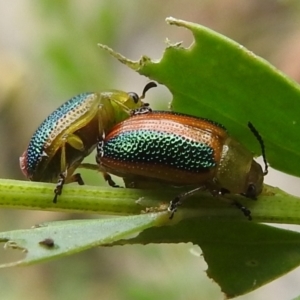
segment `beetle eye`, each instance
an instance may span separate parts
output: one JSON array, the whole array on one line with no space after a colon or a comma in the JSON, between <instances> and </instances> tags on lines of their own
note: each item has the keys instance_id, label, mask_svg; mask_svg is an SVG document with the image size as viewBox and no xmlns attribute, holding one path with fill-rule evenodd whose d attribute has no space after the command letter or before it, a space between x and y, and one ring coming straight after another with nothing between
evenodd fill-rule
<instances>
[{"instance_id":1,"label":"beetle eye","mask_svg":"<svg viewBox=\"0 0 300 300\"><path fill-rule=\"evenodd\" d=\"M128 93L128 95L133 99L134 103L138 103L139 99L140 99L138 95L136 93L132 92Z\"/></svg>"},{"instance_id":2,"label":"beetle eye","mask_svg":"<svg viewBox=\"0 0 300 300\"><path fill-rule=\"evenodd\" d=\"M250 185L249 183L246 193L244 195L245 197L253 199L256 199L257 193L256 187L252 182Z\"/></svg>"}]
</instances>

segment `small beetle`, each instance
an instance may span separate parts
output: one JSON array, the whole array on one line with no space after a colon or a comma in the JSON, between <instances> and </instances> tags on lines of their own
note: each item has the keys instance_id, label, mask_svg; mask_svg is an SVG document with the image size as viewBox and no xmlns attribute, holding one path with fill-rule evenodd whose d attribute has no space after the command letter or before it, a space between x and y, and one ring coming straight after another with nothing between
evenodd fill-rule
<instances>
[{"instance_id":1,"label":"small beetle","mask_svg":"<svg viewBox=\"0 0 300 300\"><path fill-rule=\"evenodd\" d=\"M96 160L101 170L124 178L126 183L137 181L153 179L153 181L164 182L176 186L198 186L198 188L183 194L171 201L169 209L172 217L182 199L201 189L208 189L213 195L229 193L241 194L249 198L255 198L261 193L263 185L263 178L267 173L267 167L263 142L260 136L253 126L249 124L250 128L260 143L266 167L264 173L261 167L253 158L253 154L227 134L225 127L213 121L173 112L157 111L146 113L144 108L139 114L139 108L132 117L116 125L103 140L98 143ZM235 203L250 219L250 211L238 203Z\"/></svg>"},{"instance_id":2,"label":"small beetle","mask_svg":"<svg viewBox=\"0 0 300 300\"><path fill-rule=\"evenodd\" d=\"M75 170L79 167L83 159L93 151L97 144L110 129L116 124L131 116L131 110L149 105L141 101L145 97L145 93L151 88L157 85L153 82L150 82L145 86L141 98L135 93L128 93L115 90L99 93L83 93L76 96L67 101L47 117L38 128L32 137L27 148L20 158L20 167L25 176L30 180L34 181L49 182L56 182L55 195L53 201L56 204L57 196L61 194L64 183L77 182L81 185L84 184L80 174L73 174Z\"/></svg>"}]
</instances>

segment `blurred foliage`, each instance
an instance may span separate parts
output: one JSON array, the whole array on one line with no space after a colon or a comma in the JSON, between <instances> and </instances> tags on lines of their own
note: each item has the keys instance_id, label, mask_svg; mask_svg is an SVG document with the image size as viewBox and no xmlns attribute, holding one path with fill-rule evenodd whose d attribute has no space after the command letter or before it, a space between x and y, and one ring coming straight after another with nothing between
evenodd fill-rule
<instances>
[{"instance_id":1,"label":"blurred foliage","mask_svg":"<svg viewBox=\"0 0 300 300\"><path fill-rule=\"evenodd\" d=\"M34 1L30 0L17 0L0 2L0 109L0 162L1 177L19 179L23 178L18 165L18 158L27 145L32 133L46 116L61 103L79 92L115 88L140 92L147 79L119 65L95 45L99 42L110 46L130 58L136 59L143 54L160 58L166 36L176 42L184 39L187 46L192 38L187 31L171 28L164 23L165 17L172 16L202 24L230 37L270 62L296 80L300 81L299 1L256 0L252 1L227 0L223 1L189 0L144 1L90 0L85 1L55 0ZM204 274L205 265L203 260L189 253L191 245L150 246L138 246L95 249L63 260L38 266L0 271L0 283L1 293L5 299L29 298L34 299L80 299L84 298L125 299L151 299L155 298L192 299L221 299L220 291ZM13 228L26 228L43 221L49 220L88 217L50 213L7 211L1 212L1 231ZM260 299L268 297L275 299L289 299L297 295L298 278L292 274L284 281L276 282L241 299ZM151 97L161 100L167 95L161 86ZM98 175L88 174L88 183L98 184ZM164 102L165 107L170 98Z\"/></svg>"},{"instance_id":2,"label":"blurred foliage","mask_svg":"<svg viewBox=\"0 0 300 300\"><path fill-rule=\"evenodd\" d=\"M96 2L92 3L93 9L88 9L82 3L67 0L61 1L49 1L38 2L37 9L38 13L42 16L43 22L47 24L42 48L43 58L54 75L55 73L56 87L67 91L79 93L84 90L99 88L99 86L109 86L109 82L113 81L113 72L102 54L96 46L99 40L104 40L115 45L118 33L117 27L112 25L117 23L120 17L121 9L111 14L116 1Z\"/></svg>"}]
</instances>

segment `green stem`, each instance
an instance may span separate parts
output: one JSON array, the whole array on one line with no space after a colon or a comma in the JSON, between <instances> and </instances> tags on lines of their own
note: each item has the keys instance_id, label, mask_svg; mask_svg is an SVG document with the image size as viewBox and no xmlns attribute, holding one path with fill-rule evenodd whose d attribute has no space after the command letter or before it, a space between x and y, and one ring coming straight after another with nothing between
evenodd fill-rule
<instances>
[{"instance_id":1,"label":"green stem","mask_svg":"<svg viewBox=\"0 0 300 300\"><path fill-rule=\"evenodd\" d=\"M58 203L55 204L52 202L54 194L54 184L12 180L0 179L0 206L4 208L39 210L57 211L64 212L86 212L90 213L119 214L137 214L141 212L142 206L135 201L139 198L137 191L124 189L103 188L88 186L66 185L61 196L58 197Z\"/></svg>"},{"instance_id":2,"label":"green stem","mask_svg":"<svg viewBox=\"0 0 300 300\"><path fill-rule=\"evenodd\" d=\"M152 211L161 210L165 210L172 199L182 191L178 189L167 189L145 190L118 188L86 186L68 185L64 187L63 193L58 199L58 203L52 203L53 197L54 184L0 179L0 207L5 208L70 212L93 213L115 215L126 215L139 214L152 208ZM221 197L213 197L207 193L200 193L186 200L175 215L177 220L186 217L195 217L230 221L247 220L238 209L229 204L236 200L248 207L251 211L254 222L293 224L300 224L300 198L288 194L276 188L265 186L265 190L256 202L239 196Z\"/></svg>"}]
</instances>

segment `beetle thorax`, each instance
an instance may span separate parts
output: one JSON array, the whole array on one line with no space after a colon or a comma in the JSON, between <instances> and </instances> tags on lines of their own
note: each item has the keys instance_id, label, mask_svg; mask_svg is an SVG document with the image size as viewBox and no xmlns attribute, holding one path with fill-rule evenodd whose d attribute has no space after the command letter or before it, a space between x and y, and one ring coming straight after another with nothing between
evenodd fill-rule
<instances>
[{"instance_id":1,"label":"beetle thorax","mask_svg":"<svg viewBox=\"0 0 300 300\"><path fill-rule=\"evenodd\" d=\"M248 176L251 166L253 159L253 154L235 140L229 137L228 137L225 142L223 146L221 157L216 176L217 181L221 188L227 189L230 193L245 193L248 186Z\"/></svg>"}]
</instances>

